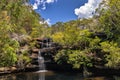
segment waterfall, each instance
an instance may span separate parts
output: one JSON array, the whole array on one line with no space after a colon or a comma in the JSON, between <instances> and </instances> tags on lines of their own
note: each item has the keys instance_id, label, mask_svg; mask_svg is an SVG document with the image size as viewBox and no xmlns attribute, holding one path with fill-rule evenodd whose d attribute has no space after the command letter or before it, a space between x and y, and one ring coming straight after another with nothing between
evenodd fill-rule
<instances>
[{"instance_id":1,"label":"waterfall","mask_svg":"<svg viewBox=\"0 0 120 80\"><path fill-rule=\"evenodd\" d=\"M41 51L39 50L38 54L38 58L39 70L45 70L44 57L41 56Z\"/></svg>"},{"instance_id":2,"label":"waterfall","mask_svg":"<svg viewBox=\"0 0 120 80\"><path fill-rule=\"evenodd\" d=\"M44 57L42 57L40 49L38 53L38 59L39 69L38 73L39 71L39 80L45 80L45 74L46 70L45 70Z\"/></svg>"},{"instance_id":3,"label":"waterfall","mask_svg":"<svg viewBox=\"0 0 120 80\"><path fill-rule=\"evenodd\" d=\"M36 72L39 72L39 80L45 80L45 72L47 72L47 70L45 70L45 64L44 57L42 57L41 52L39 49L38 54L38 61L39 67L39 71ZM41 49L49 48L50 46L48 39L46 42L46 47L42 42L41 46Z\"/></svg>"}]
</instances>

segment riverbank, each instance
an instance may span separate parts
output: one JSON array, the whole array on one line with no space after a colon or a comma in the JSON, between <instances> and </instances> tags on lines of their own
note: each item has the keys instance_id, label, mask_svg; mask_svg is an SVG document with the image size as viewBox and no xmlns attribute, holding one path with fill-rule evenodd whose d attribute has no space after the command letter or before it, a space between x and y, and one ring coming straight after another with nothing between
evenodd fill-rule
<instances>
[{"instance_id":1,"label":"riverbank","mask_svg":"<svg viewBox=\"0 0 120 80\"><path fill-rule=\"evenodd\" d=\"M0 77L2 75L11 74L24 72L32 72L40 70L39 69L39 67L35 66L37 67L27 67L23 69L19 69L15 67L10 67L12 68L6 67L1 67L0 70Z\"/></svg>"},{"instance_id":2,"label":"riverbank","mask_svg":"<svg viewBox=\"0 0 120 80\"><path fill-rule=\"evenodd\" d=\"M86 74L89 76L104 76L102 75L106 76L111 75L116 75L120 76L120 69L106 68L108 67L93 66L95 67L87 67L86 70L88 73L92 73L90 74ZM86 71L82 68L78 69L73 69L71 65L59 65L55 63L53 63L49 64L51 63L48 64L47 62L46 66L46 70L50 71L48 70L52 71L50 70L57 72L63 72L64 73L65 72L72 73L70 72L75 73L82 73L84 76L84 71ZM39 71L39 67L38 66L34 67L36 66L32 67L27 67L23 69L18 69L15 67L7 68L9 67L4 67L0 68L0 76L10 74L12 74L24 72L34 72Z\"/></svg>"}]
</instances>

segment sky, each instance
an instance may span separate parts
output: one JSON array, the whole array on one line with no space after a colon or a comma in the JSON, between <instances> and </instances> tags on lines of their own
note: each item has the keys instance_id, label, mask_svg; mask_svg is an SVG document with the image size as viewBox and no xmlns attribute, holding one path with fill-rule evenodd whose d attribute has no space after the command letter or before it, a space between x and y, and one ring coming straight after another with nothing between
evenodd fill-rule
<instances>
[{"instance_id":1,"label":"sky","mask_svg":"<svg viewBox=\"0 0 120 80\"><path fill-rule=\"evenodd\" d=\"M90 18L94 15L96 7L97 9L99 5L102 1L103 0L30 0L30 4L33 6L33 10L34 10L42 16L49 25L55 24L57 22L66 22L71 20L75 20L79 18L81 19L84 18Z\"/></svg>"}]
</instances>

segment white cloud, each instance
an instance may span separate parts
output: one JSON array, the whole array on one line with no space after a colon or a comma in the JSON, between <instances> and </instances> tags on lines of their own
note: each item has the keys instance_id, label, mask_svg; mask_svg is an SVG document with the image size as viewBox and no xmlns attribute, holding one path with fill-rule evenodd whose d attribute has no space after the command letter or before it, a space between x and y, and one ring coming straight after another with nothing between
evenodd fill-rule
<instances>
[{"instance_id":1,"label":"white cloud","mask_svg":"<svg viewBox=\"0 0 120 80\"><path fill-rule=\"evenodd\" d=\"M42 5L42 8L40 9L45 10L46 8L46 6L44 2Z\"/></svg>"},{"instance_id":2,"label":"white cloud","mask_svg":"<svg viewBox=\"0 0 120 80\"><path fill-rule=\"evenodd\" d=\"M46 3L52 3L56 0L46 0Z\"/></svg>"},{"instance_id":3,"label":"white cloud","mask_svg":"<svg viewBox=\"0 0 120 80\"><path fill-rule=\"evenodd\" d=\"M38 9L39 6L42 6L41 9L44 10L46 9L46 4L48 4L53 3L58 1L56 0L35 0L35 4L34 2L33 7L34 10Z\"/></svg>"},{"instance_id":4,"label":"white cloud","mask_svg":"<svg viewBox=\"0 0 120 80\"><path fill-rule=\"evenodd\" d=\"M41 1L42 0L35 0L35 4L34 2L33 7L34 11L36 9L38 9L38 5L40 5Z\"/></svg>"},{"instance_id":5,"label":"white cloud","mask_svg":"<svg viewBox=\"0 0 120 80\"><path fill-rule=\"evenodd\" d=\"M38 7L36 3L34 3L33 7L34 11L36 9L38 9Z\"/></svg>"},{"instance_id":6,"label":"white cloud","mask_svg":"<svg viewBox=\"0 0 120 80\"><path fill-rule=\"evenodd\" d=\"M41 24L49 24L47 25L51 26L51 20L49 18L43 21L38 22Z\"/></svg>"},{"instance_id":7,"label":"white cloud","mask_svg":"<svg viewBox=\"0 0 120 80\"><path fill-rule=\"evenodd\" d=\"M49 19L45 20L45 24L46 23L49 25L51 25L50 21L52 21L48 18Z\"/></svg>"},{"instance_id":8,"label":"white cloud","mask_svg":"<svg viewBox=\"0 0 120 80\"><path fill-rule=\"evenodd\" d=\"M94 14L96 9L97 9L99 5L102 1L103 0L88 0L87 4L86 2L85 5L81 6L80 8L76 8L75 10L75 14L79 17L77 18L89 18L93 17L93 13Z\"/></svg>"}]
</instances>

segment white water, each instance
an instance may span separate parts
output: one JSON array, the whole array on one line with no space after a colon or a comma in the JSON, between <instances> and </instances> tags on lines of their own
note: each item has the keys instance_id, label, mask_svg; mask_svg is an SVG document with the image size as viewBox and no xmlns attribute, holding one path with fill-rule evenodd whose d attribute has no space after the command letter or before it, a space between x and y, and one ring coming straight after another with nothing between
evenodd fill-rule
<instances>
[{"instance_id":1,"label":"white water","mask_svg":"<svg viewBox=\"0 0 120 80\"><path fill-rule=\"evenodd\" d=\"M38 59L39 67L39 71L36 72L39 72L39 80L45 80L45 73L43 72L46 72L45 67L44 61L44 57L41 56L41 52L39 50L38 55Z\"/></svg>"},{"instance_id":2,"label":"white water","mask_svg":"<svg viewBox=\"0 0 120 80\"><path fill-rule=\"evenodd\" d=\"M38 55L38 60L39 66L39 70L45 70L44 57L41 56L41 52L39 50Z\"/></svg>"},{"instance_id":3,"label":"white water","mask_svg":"<svg viewBox=\"0 0 120 80\"><path fill-rule=\"evenodd\" d=\"M45 80L45 72L47 72L47 70L45 70L45 62L44 64L45 60L44 62L44 57L42 57L41 52L39 49L38 56L38 61L39 67L39 71L36 72L39 73L39 80ZM46 48L50 47L49 46L49 44L47 40ZM41 45L42 47L40 48L43 48L43 45Z\"/></svg>"}]
</instances>

